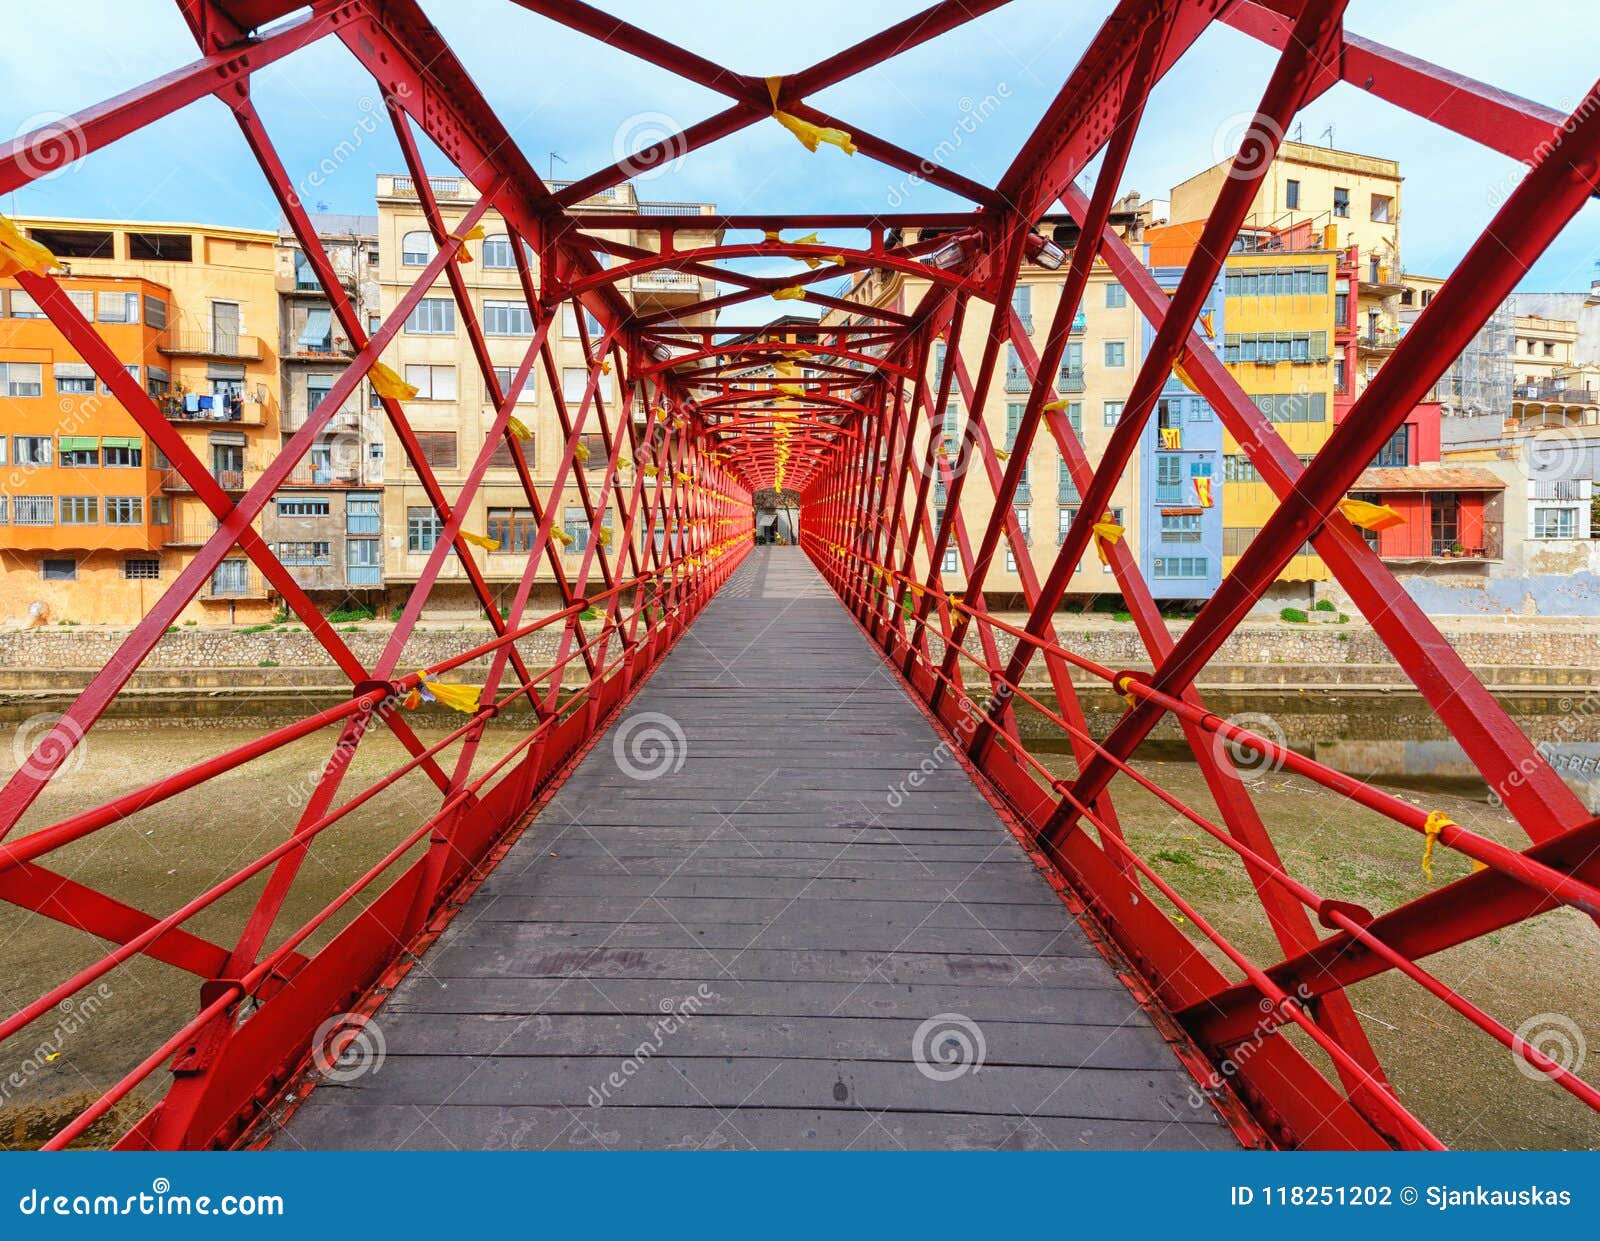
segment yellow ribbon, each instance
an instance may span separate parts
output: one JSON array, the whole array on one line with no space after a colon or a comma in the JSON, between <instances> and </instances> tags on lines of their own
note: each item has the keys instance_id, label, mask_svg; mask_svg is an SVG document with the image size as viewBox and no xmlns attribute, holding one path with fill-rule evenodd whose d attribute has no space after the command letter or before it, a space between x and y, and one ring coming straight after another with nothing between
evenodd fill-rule
<instances>
[{"instance_id":1,"label":"yellow ribbon","mask_svg":"<svg viewBox=\"0 0 1600 1241\"><path fill-rule=\"evenodd\" d=\"M1109 517L1093 524L1092 530L1098 537L1096 543L1096 550L1102 565L1109 565L1109 559L1104 547L1105 543L1115 544L1119 542L1124 532L1124 527L1108 518Z\"/></svg>"},{"instance_id":2,"label":"yellow ribbon","mask_svg":"<svg viewBox=\"0 0 1600 1241\"><path fill-rule=\"evenodd\" d=\"M821 143L828 143L837 147L849 156L855 154L857 149L849 133L834 127L819 126L790 114L778 106L782 80L781 74L767 77L766 81L772 104L772 117L795 136L813 154Z\"/></svg>"},{"instance_id":3,"label":"yellow ribbon","mask_svg":"<svg viewBox=\"0 0 1600 1241\"><path fill-rule=\"evenodd\" d=\"M533 438L533 431L517 417L513 416L508 419L507 429L516 440L526 441Z\"/></svg>"},{"instance_id":4,"label":"yellow ribbon","mask_svg":"<svg viewBox=\"0 0 1600 1241\"><path fill-rule=\"evenodd\" d=\"M58 263L51 250L27 237L7 218L0 216L0 276L11 276L24 271L43 276Z\"/></svg>"},{"instance_id":5,"label":"yellow ribbon","mask_svg":"<svg viewBox=\"0 0 1600 1241\"><path fill-rule=\"evenodd\" d=\"M1430 882L1433 878L1432 863L1432 856L1435 846L1444 828L1457 826L1453 820L1442 812L1436 810L1430 812L1424 825L1425 844L1421 860L1421 869Z\"/></svg>"},{"instance_id":6,"label":"yellow ribbon","mask_svg":"<svg viewBox=\"0 0 1600 1241\"><path fill-rule=\"evenodd\" d=\"M474 226L462 234L451 233L447 235L447 239L462 243L454 256L456 262L465 264L473 261L465 242L472 240L481 240L486 235L482 224Z\"/></svg>"},{"instance_id":7,"label":"yellow ribbon","mask_svg":"<svg viewBox=\"0 0 1600 1241\"><path fill-rule=\"evenodd\" d=\"M412 399L417 395L418 388L406 382L393 370L380 362L374 362L368 377L372 387L380 397L400 401Z\"/></svg>"},{"instance_id":8,"label":"yellow ribbon","mask_svg":"<svg viewBox=\"0 0 1600 1241\"><path fill-rule=\"evenodd\" d=\"M805 289L799 286L789 286L775 291L770 295L776 300L806 300L806 295Z\"/></svg>"},{"instance_id":9,"label":"yellow ribbon","mask_svg":"<svg viewBox=\"0 0 1600 1241\"><path fill-rule=\"evenodd\" d=\"M467 542L492 552L498 550L501 545L499 540L483 535L464 530L460 530L458 535Z\"/></svg>"},{"instance_id":10,"label":"yellow ribbon","mask_svg":"<svg viewBox=\"0 0 1600 1241\"><path fill-rule=\"evenodd\" d=\"M1338 507L1347 519L1359 527L1370 530L1379 531L1403 524L1406 519L1394 509L1386 505L1379 505L1347 497L1338 502Z\"/></svg>"},{"instance_id":11,"label":"yellow ribbon","mask_svg":"<svg viewBox=\"0 0 1600 1241\"><path fill-rule=\"evenodd\" d=\"M475 714L481 707L482 687L450 685L429 679L425 674L419 671L419 684L436 700L447 707L466 714Z\"/></svg>"}]
</instances>

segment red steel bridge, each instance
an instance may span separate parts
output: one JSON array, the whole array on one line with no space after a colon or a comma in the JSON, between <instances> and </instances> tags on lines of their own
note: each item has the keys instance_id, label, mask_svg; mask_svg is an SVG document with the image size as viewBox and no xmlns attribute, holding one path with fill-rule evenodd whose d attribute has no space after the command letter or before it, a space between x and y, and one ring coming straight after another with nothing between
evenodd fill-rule
<instances>
[{"instance_id":1,"label":"red steel bridge","mask_svg":"<svg viewBox=\"0 0 1600 1241\"><path fill-rule=\"evenodd\" d=\"M1120 0L996 184L978 183L815 105L825 89L1003 7L1002 0L946 0L781 79L741 73L574 0L506 0L715 92L726 106L660 143L557 189L541 178L415 0L179 0L198 49L193 62L69 119L78 158L213 96L228 107L357 353L332 390L241 499L225 494L57 283L51 257L12 230L2 261L218 519L217 531L0 791L0 897L79 936L57 982L0 1022L10 1040L139 956L190 981L193 1014L130 1050L129 1066L48 1139L69 1146L135 1099L152 1103L120 1138L122 1148L430 1142L397 1129L396 1111L454 1102L459 1144L541 1144L600 1129L596 1144L669 1145L750 1128L750 1144L889 1144L1191 1144L1413 1149L1441 1144L1392 1084L1349 989L1382 977L1410 988L1444 1076L1466 1041L1494 1040L1529 1068L1519 1085L1600 1109L1600 1092L1517 1033L1526 1012L1489 1013L1430 968L1430 960L1566 906L1600 917L1600 826L1338 510L1358 474L1600 183L1600 122L1592 93L1570 117L1347 32L1341 0ZM1315 460L1300 461L1195 331L1198 312L1296 112L1341 82L1529 168ZM1208 712L1195 680L1287 561L1309 540L1526 836L1504 844ZM237 545L349 680L347 699L62 819L40 818L41 798L220 560ZM1075 522L1043 576L1017 556L1028 617L1014 625L985 604L994 558L1023 539L1011 505L1032 443L1054 441L1090 514L1105 511L1173 367L1183 367L1280 502L1194 623L1172 637L1114 522ZM355 386L366 376L444 531L379 660L361 663L251 525ZM251 93L252 74L333 40L375 81L439 248L370 335L333 270ZM1271 47L1276 61L1188 268L1168 293L1107 224L1150 93L1215 22ZM580 205L644 167L776 119L825 160L875 160L970 202L961 212L695 216L732 241L680 245L680 218L585 211ZM313 792L251 861L168 908L140 908L78 874L83 841L310 737L327 745ZM1445 874L1420 898L1368 909L1297 880L1237 767L1261 756L1431 850ZM452 292L497 412L458 495L435 480L398 388L374 367L421 296ZM1155 331L1106 451L1088 460L1051 387L1095 260L1108 265ZM1229 852L1252 884L1276 947L1248 953L1127 838L1112 795L1137 788ZM456 260L491 209L509 225L534 336L508 386L499 382ZM500 614L461 519L499 450L516 465L538 528L512 603ZM394 846L307 913L296 892L353 812L405 776L434 786ZM1054 626L1073 566L1096 550L1110 568L1154 671L1103 667ZM454 557L494 635L418 672L400 662L429 594ZM570 1125L605 1057L631 1056L661 996L694 995L727 992L597 1111ZM957 463L934 433L952 393L982 410L1008 344L1033 380L1010 453L974 418ZM517 392L541 368L557 403L567 461L536 488L513 417ZM931 1047L933 1073L908 1078L913 1026L954 1014L987 1031L988 1065L954 1083L934 1081L961 1041ZM1202 813L1140 769L1137 747L1167 716L1177 723L1216 806ZM388 1038L385 1070L352 1083L326 1072L322 1031L346 1015L374 1016ZM629 784L616 739L646 707L678 728L672 778ZM892 311L828 297L820 282L880 268L930 280L920 304ZM901 819L850 810L936 746L955 756ZM636 312L620 291L637 274L683 272L731 290L669 311ZM1057 266L1064 293L1039 351L1011 308L1023 265ZM566 306L582 309L592 373L580 400L567 399L546 333ZM849 314L802 350L747 311L771 295ZM799 496L800 548L753 547L751 496L774 485ZM479 195L456 229L447 228L418 151L424 134ZM616 508L614 535L565 558L558 514ZM1047 719L1071 748L1068 775L1030 750L1017 723L1023 709ZM38 176L45 131L0 149L0 193ZM1127 700L1115 727L1094 736L1078 694L1086 676ZM384 734L408 756L374 781L353 775L364 740ZM824 260L785 278L742 274L723 259ZM1080 227L1069 254L1034 230L1058 202ZM448 732L425 741L417 699L455 700ZM981 337L976 370L935 341ZM519 640L550 635L556 656L532 667ZM532 614L535 579L556 584L561 607ZM603 445L604 469L573 465L583 443ZM637 247L601 235L620 227L654 240ZM963 573L956 591L940 575L952 549ZM851 244L785 240L821 229ZM1074 181L1099 156L1088 194Z\"/></svg>"}]
</instances>

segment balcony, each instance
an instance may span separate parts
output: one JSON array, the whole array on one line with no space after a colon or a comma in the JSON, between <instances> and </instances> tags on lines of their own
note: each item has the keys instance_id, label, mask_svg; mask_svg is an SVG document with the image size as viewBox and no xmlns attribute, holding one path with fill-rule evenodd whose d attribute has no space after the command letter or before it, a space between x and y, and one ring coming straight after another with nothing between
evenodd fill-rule
<instances>
[{"instance_id":1,"label":"balcony","mask_svg":"<svg viewBox=\"0 0 1600 1241\"><path fill-rule=\"evenodd\" d=\"M1396 296L1405 291L1397 270L1389 265L1369 261L1361 273L1361 293L1381 297Z\"/></svg>"},{"instance_id":2,"label":"balcony","mask_svg":"<svg viewBox=\"0 0 1600 1241\"><path fill-rule=\"evenodd\" d=\"M666 269L659 269L634 275L631 279L631 287L634 292L651 294L678 293L698 296L701 291L701 281L697 275Z\"/></svg>"},{"instance_id":3,"label":"balcony","mask_svg":"<svg viewBox=\"0 0 1600 1241\"><path fill-rule=\"evenodd\" d=\"M1031 391L1032 383L1025 369L1020 366L1008 366L1005 383L1005 390L1009 393L1027 393Z\"/></svg>"},{"instance_id":4,"label":"balcony","mask_svg":"<svg viewBox=\"0 0 1600 1241\"><path fill-rule=\"evenodd\" d=\"M1085 391L1085 381L1084 370L1080 365L1075 367L1062 367L1058 376L1057 389L1062 392L1079 393Z\"/></svg>"},{"instance_id":5,"label":"balcony","mask_svg":"<svg viewBox=\"0 0 1600 1241\"><path fill-rule=\"evenodd\" d=\"M379 178L379 196L418 198L415 181L410 175L384 175ZM470 193L471 187L460 178L438 177L428 177L429 186L436 198L459 198L465 190Z\"/></svg>"},{"instance_id":6,"label":"balcony","mask_svg":"<svg viewBox=\"0 0 1600 1241\"><path fill-rule=\"evenodd\" d=\"M296 468L283 483L289 487L344 487L359 486L361 482L359 470L353 467L340 466L327 468Z\"/></svg>"},{"instance_id":7,"label":"balcony","mask_svg":"<svg viewBox=\"0 0 1600 1241\"><path fill-rule=\"evenodd\" d=\"M190 330L168 329L159 337L157 345L159 352L169 356L208 358L223 358L239 360L260 360L263 355L260 337L216 330L198 329Z\"/></svg>"},{"instance_id":8,"label":"balcony","mask_svg":"<svg viewBox=\"0 0 1600 1241\"><path fill-rule=\"evenodd\" d=\"M1400 343L1401 335L1398 331L1384 331L1372 332L1361 333L1358 339L1358 349L1362 354L1377 355L1391 355Z\"/></svg>"},{"instance_id":9,"label":"balcony","mask_svg":"<svg viewBox=\"0 0 1600 1241\"><path fill-rule=\"evenodd\" d=\"M212 470L212 477L223 491L231 493L242 493L245 489L244 475L242 470ZM175 469L162 470L162 490L170 492L192 492L194 487Z\"/></svg>"},{"instance_id":10,"label":"balcony","mask_svg":"<svg viewBox=\"0 0 1600 1241\"><path fill-rule=\"evenodd\" d=\"M1558 380L1529 383L1517 383L1513 389L1513 401L1571 405L1600 405L1600 394L1589 388L1569 386L1564 382Z\"/></svg>"},{"instance_id":11,"label":"balcony","mask_svg":"<svg viewBox=\"0 0 1600 1241\"><path fill-rule=\"evenodd\" d=\"M244 401L232 407L217 398L209 398L212 402L209 408L186 409L186 400L182 395L166 394L155 398L156 404L168 421L185 424L206 424L227 423L235 425L260 427L264 425L265 406L259 401Z\"/></svg>"},{"instance_id":12,"label":"balcony","mask_svg":"<svg viewBox=\"0 0 1600 1241\"><path fill-rule=\"evenodd\" d=\"M179 548L203 547L217 532L217 520L212 517L195 518L175 519L169 526L155 528L161 530L162 547Z\"/></svg>"}]
</instances>

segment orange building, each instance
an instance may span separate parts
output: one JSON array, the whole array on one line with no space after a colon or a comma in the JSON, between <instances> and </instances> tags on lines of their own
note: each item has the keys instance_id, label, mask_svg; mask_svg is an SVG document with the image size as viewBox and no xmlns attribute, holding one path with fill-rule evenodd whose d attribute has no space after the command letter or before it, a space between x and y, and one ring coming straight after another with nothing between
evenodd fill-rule
<instances>
[{"instance_id":1,"label":"orange building","mask_svg":"<svg viewBox=\"0 0 1600 1241\"><path fill-rule=\"evenodd\" d=\"M138 622L216 528L209 510L14 279L0 286L0 624L130 624ZM60 284L224 490L237 499L276 453L278 437L274 233L198 226L25 219L17 223L58 256ZM181 615L184 621L211 623L263 619L273 611L261 575L235 548Z\"/></svg>"}]
</instances>

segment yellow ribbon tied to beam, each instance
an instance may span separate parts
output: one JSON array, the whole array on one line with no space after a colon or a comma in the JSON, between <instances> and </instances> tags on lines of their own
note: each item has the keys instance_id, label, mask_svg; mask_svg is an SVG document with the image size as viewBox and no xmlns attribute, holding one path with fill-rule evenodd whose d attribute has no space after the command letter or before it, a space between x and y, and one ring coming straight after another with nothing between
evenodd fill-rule
<instances>
[{"instance_id":1,"label":"yellow ribbon tied to beam","mask_svg":"<svg viewBox=\"0 0 1600 1241\"><path fill-rule=\"evenodd\" d=\"M646 477L654 479L659 475L660 467L654 464L648 464L642 467L642 472Z\"/></svg>"},{"instance_id":2,"label":"yellow ribbon tied to beam","mask_svg":"<svg viewBox=\"0 0 1600 1241\"><path fill-rule=\"evenodd\" d=\"M368 377L374 391L381 397L398 401L410 400L417 395L418 388L405 382L395 371L380 362L374 362Z\"/></svg>"},{"instance_id":3,"label":"yellow ribbon tied to beam","mask_svg":"<svg viewBox=\"0 0 1600 1241\"><path fill-rule=\"evenodd\" d=\"M1109 515L1092 525L1092 530L1097 537L1096 550L1102 565L1109 565L1109 560L1104 545L1105 543L1116 544L1120 541L1125 531L1123 526L1110 519Z\"/></svg>"},{"instance_id":4,"label":"yellow ribbon tied to beam","mask_svg":"<svg viewBox=\"0 0 1600 1241\"><path fill-rule=\"evenodd\" d=\"M1425 841L1421 862L1421 868L1426 877L1431 881L1433 877L1432 866L1432 856L1435 845L1445 828L1457 826L1453 820L1442 812L1436 810L1429 813L1423 829Z\"/></svg>"},{"instance_id":5,"label":"yellow ribbon tied to beam","mask_svg":"<svg viewBox=\"0 0 1600 1241\"><path fill-rule=\"evenodd\" d=\"M418 688L423 700L436 701L454 710L467 714L474 714L480 709L482 692L482 687L452 685L429 679L420 669Z\"/></svg>"},{"instance_id":6,"label":"yellow ribbon tied to beam","mask_svg":"<svg viewBox=\"0 0 1600 1241\"><path fill-rule=\"evenodd\" d=\"M1188 390L1198 396L1203 395L1185 369L1180 361L1174 361L1172 369L1173 373Z\"/></svg>"},{"instance_id":7,"label":"yellow ribbon tied to beam","mask_svg":"<svg viewBox=\"0 0 1600 1241\"><path fill-rule=\"evenodd\" d=\"M775 291L770 295L776 300L806 300L806 294L804 288L797 286L789 286Z\"/></svg>"},{"instance_id":8,"label":"yellow ribbon tied to beam","mask_svg":"<svg viewBox=\"0 0 1600 1241\"><path fill-rule=\"evenodd\" d=\"M573 458L580 463L587 462L590 456L590 451L586 444L580 441L574 445L572 454Z\"/></svg>"},{"instance_id":9,"label":"yellow ribbon tied to beam","mask_svg":"<svg viewBox=\"0 0 1600 1241\"><path fill-rule=\"evenodd\" d=\"M847 155L854 155L857 149L849 133L834 127L820 126L797 117L781 109L778 104L782 81L781 74L766 77L766 82L772 104L772 117L787 129L811 152L815 153L820 143L828 143L837 147Z\"/></svg>"},{"instance_id":10,"label":"yellow ribbon tied to beam","mask_svg":"<svg viewBox=\"0 0 1600 1241\"><path fill-rule=\"evenodd\" d=\"M598 542L602 547L610 548L612 536L610 527L602 525L597 533L596 537Z\"/></svg>"},{"instance_id":11,"label":"yellow ribbon tied to beam","mask_svg":"<svg viewBox=\"0 0 1600 1241\"><path fill-rule=\"evenodd\" d=\"M461 529L458 534L463 540L492 552L498 550L501 545L499 540L490 537Z\"/></svg>"},{"instance_id":12,"label":"yellow ribbon tied to beam","mask_svg":"<svg viewBox=\"0 0 1600 1241\"><path fill-rule=\"evenodd\" d=\"M1063 398L1045 404L1041 409L1045 412L1060 412L1066 409L1069 403L1067 399Z\"/></svg>"},{"instance_id":13,"label":"yellow ribbon tied to beam","mask_svg":"<svg viewBox=\"0 0 1600 1241\"><path fill-rule=\"evenodd\" d=\"M532 440L533 432L528 426L515 416L511 416L507 423L507 429L514 438L521 441Z\"/></svg>"},{"instance_id":14,"label":"yellow ribbon tied to beam","mask_svg":"<svg viewBox=\"0 0 1600 1241\"><path fill-rule=\"evenodd\" d=\"M23 272L44 276L53 267L57 266L57 260L51 251L41 244L27 237L7 218L0 216L0 276L10 276Z\"/></svg>"},{"instance_id":15,"label":"yellow ribbon tied to beam","mask_svg":"<svg viewBox=\"0 0 1600 1241\"><path fill-rule=\"evenodd\" d=\"M475 226L461 234L452 233L447 235L447 239L462 243L454 256L455 261L462 264L467 264L473 261L470 253L465 243L470 240L482 240L485 236L485 230L481 224Z\"/></svg>"},{"instance_id":16,"label":"yellow ribbon tied to beam","mask_svg":"<svg viewBox=\"0 0 1600 1241\"><path fill-rule=\"evenodd\" d=\"M552 528L550 533L552 538L559 542L564 547L570 547L574 541L574 536L559 528Z\"/></svg>"},{"instance_id":17,"label":"yellow ribbon tied to beam","mask_svg":"<svg viewBox=\"0 0 1600 1241\"><path fill-rule=\"evenodd\" d=\"M1377 532L1404 524L1406 519L1393 508L1347 497L1338 502L1338 508L1348 520L1359 527Z\"/></svg>"}]
</instances>

